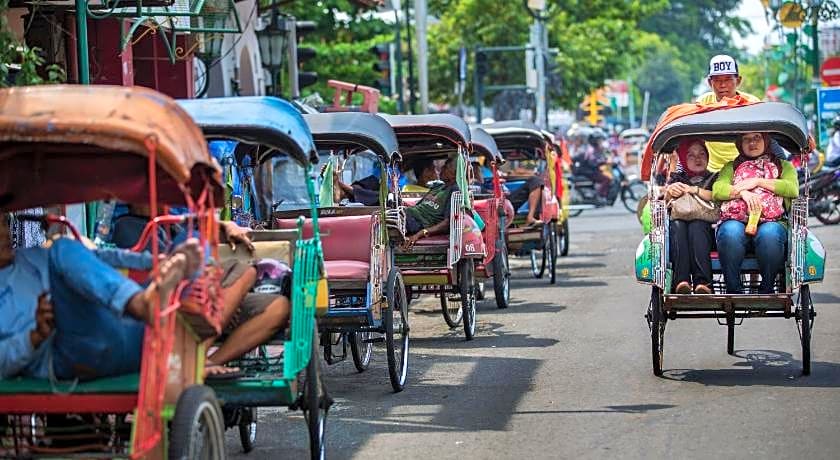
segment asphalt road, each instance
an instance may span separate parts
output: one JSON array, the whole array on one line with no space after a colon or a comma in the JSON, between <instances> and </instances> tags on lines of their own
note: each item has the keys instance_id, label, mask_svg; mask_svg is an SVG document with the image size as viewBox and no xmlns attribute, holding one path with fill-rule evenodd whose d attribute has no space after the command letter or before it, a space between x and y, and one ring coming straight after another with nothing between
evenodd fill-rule
<instances>
[{"instance_id":1,"label":"asphalt road","mask_svg":"<svg viewBox=\"0 0 840 460\"><path fill-rule=\"evenodd\" d=\"M491 294L479 306L477 339L465 343L461 331L448 330L434 301L412 304L412 336L408 387L400 394L391 393L383 349L377 350L369 370L358 375L350 361L326 368L327 384L336 401L329 415L327 458L420 458L636 458L640 459L673 458L840 458L840 313L840 267L833 264L840 247L840 232L835 228L813 225L829 252L827 279L811 291L818 313L814 330L812 376L800 377L801 348L794 320L752 318L736 329L736 357L725 354L726 330L713 320L680 320L669 322L665 338L665 377L652 375L648 326L642 318L651 292L632 278L633 255L641 234L634 217L617 208L588 212L571 220L571 255L560 260L557 285L531 278L524 259L516 260L510 309L497 310ZM235 458L267 459L308 457L305 426L301 413L262 409L256 451L242 456L237 433L227 431L228 453Z\"/></svg>"}]
</instances>

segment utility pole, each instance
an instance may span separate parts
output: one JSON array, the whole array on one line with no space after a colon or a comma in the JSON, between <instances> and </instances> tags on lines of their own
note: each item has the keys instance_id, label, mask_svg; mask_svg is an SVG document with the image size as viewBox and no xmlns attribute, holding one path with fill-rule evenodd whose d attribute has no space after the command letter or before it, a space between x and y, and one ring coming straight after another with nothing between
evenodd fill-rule
<instances>
[{"instance_id":1,"label":"utility pole","mask_svg":"<svg viewBox=\"0 0 840 460\"><path fill-rule=\"evenodd\" d=\"M401 26L399 18L400 10L401 10L399 0L392 0L392 4L394 9L395 19L395 43L396 79L396 85L393 87L396 92L397 98L397 111L400 113L406 113L403 90L403 82L402 65L403 61L402 57Z\"/></svg>"},{"instance_id":2,"label":"utility pole","mask_svg":"<svg viewBox=\"0 0 840 460\"><path fill-rule=\"evenodd\" d=\"M426 0L415 0L415 23L417 39L418 77L419 90L420 96L420 109L419 113L424 114L428 113L429 100L428 87L428 57L427 53L428 49L427 36L426 32L427 28L427 15Z\"/></svg>"},{"instance_id":3,"label":"utility pole","mask_svg":"<svg viewBox=\"0 0 840 460\"><path fill-rule=\"evenodd\" d=\"M406 0L405 7L405 15L407 39L408 61L408 82L409 108L408 112L412 114L416 114L416 95L414 91L414 65L413 63L414 59L412 49L412 41L410 17L410 13L409 0Z\"/></svg>"},{"instance_id":4,"label":"utility pole","mask_svg":"<svg viewBox=\"0 0 840 460\"><path fill-rule=\"evenodd\" d=\"M545 121L547 117L545 89L546 84L545 71L545 50L543 42L543 21L539 16L535 16L534 22L531 28L529 47L533 49L534 68L536 75L536 86L535 90L536 110L535 123L540 127L545 128Z\"/></svg>"},{"instance_id":5,"label":"utility pole","mask_svg":"<svg viewBox=\"0 0 840 460\"><path fill-rule=\"evenodd\" d=\"M643 109L641 126L643 129L647 129L647 121L650 95L649 91L645 91L643 105Z\"/></svg>"}]
</instances>

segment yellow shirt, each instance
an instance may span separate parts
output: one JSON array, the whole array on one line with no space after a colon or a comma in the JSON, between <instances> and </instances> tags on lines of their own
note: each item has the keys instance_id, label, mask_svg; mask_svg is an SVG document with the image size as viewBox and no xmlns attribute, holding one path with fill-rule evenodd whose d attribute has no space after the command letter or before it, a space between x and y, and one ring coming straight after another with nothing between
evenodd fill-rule
<instances>
[{"instance_id":1,"label":"yellow shirt","mask_svg":"<svg viewBox=\"0 0 840 460\"><path fill-rule=\"evenodd\" d=\"M727 163L734 160L739 154L734 143L716 142L706 142L706 146L709 152L709 156L708 171L717 172ZM717 99L714 92L708 92L698 97L697 102L704 105L715 103ZM760 102L759 98L750 94L742 92L737 92L742 96L751 102Z\"/></svg>"}]
</instances>

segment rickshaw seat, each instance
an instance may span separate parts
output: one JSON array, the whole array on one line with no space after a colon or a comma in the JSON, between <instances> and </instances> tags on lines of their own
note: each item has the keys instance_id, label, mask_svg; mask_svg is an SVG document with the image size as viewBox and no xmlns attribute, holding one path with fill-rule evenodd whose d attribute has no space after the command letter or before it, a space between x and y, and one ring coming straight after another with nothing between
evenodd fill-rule
<instances>
[{"instance_id":1,"label":"rickshaw seat","mask_svg":"<svg viewBox=\"0 0 840 460\"><path fill-rule=\"evenodd\" d=\"M65 393L72 389L71 394L122 393L137 393L139 388L139 373L96 379L79 383L74 387L69 383L61 382L54 385L47 379L26 378L22 377L0 380L0 394L42 394Z\"/></svg>"},{"instance_id":2,"label":"rickshaw seat","mask_svg":"<svg viewBox=\"0 0 840 460\"><path fill-rule=\"evenodd\" d=\"M446 234L430 236L423 238L419 239L416 243L417 246L449 246L449 235L447 232Z\"/></svg>"},{"instance_id":3,"label":"rickshaw seat","mask_svg":"<svg viewBox=\"0 0 840 460\"><path fill-rule=\"evenodd\" d=\"M741 271L759 271L759 267L757 259L751 254L747 254L743 261L741 265ZM717 251L712 251L710 254L712 265L712 271L721 271L722 269Z\"/></svg>"},{"instance_id":4,"label":"rickshaw seat","mask_svg":"<svg viewBox=\"0 0 840 460\"><path fill-rule=\"evenodd\" d=\"M370 263L350 260L331 260L325 262L325 266L329 280L367 280L370 272Z\"/></svg>"},{"instance_id":5,"label":"rickshaw seat","mask_svg":"<svg viewBox=\"0 0 840 460\"><path fill-rule=\"evenodd\" d=\"M490 217L490 213L491 199L483 199L481 200L473 200L473 208L479 215L484 222L489 222Z\"/></svg>"},{"instance_id":6,"label":"rickshaw seat","mask_svg":"<svg viewBox=\"0 0 840 460\"><path fill-rule=\"evenodd\" d=\"M318 219L323 252L328 279L341 279L368 280L370 267L373 215L360 215L358 216L322 217ZM280 229L296 228L298 219L278 219L276 223ZM303 238L312 238L312 227L311 220L306 220L303 230Z\"/></svg>"}]
</instances>

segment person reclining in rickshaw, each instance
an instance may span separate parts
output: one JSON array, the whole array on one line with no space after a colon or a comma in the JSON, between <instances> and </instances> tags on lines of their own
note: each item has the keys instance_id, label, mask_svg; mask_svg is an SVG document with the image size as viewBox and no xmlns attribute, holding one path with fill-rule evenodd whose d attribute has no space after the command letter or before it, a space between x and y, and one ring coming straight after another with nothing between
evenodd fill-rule
<instances>
[{"instance_id":1,"label":"person reclining in rickshaw","mask_svg":"<svg viewBox=\"0 0 840 460\"><path fill-rule=\"evenodd\" d=\"M456 155L448 158L441 169L440 176L441 182L434 182L432 174L436 172L432 160L422 160L414 165L414 171L418 178L418 183L428 184L432 186L415 205L405 208L406 218L406 233L409 237L406 243L409 247L422 238L433 235L442 234L448 230L451 199L452 193L459 190L456 181Z\"/></svg>"},{"instance_id":2,"label":"person reclining in rickshaw","mask_svg":"<svg viewBox=\"0 0 840 460\"><path fill-rule=\"evenodd\" d=\"M773 293L776 277L784 267L786 256L787 228L784 222L785 208L789 207L790 199L798 197L799 189L796 170L789 161L781 160L772 152L769 134L756 132L739 135L735 144L739 152L738 157L723 166L713 187L713 196L715 200L723 202L721 206L721 222L718 227L716 241L727 292L731 294L743 293L740 268L747 251L754 250L758 262L761 278L759 294ZM751 214L760 218L756 229L749 223Z\"/></svg>"},{"instance_id":3,"label":"person reclining in rickshaw","mask_svg":"<svg viewBox=\"0 0 840 460\"><path fill-rule=\"evenodd\" d=\"M699 219L686 220L672 216L670 223L670 259L673 263L674 292L678 294L711 294L712 271L710 253L714 242L711 222ZM707 170L709 154L704 141L699 138L689 138L680 142L676 152L679 159L678 168L670 175L665 193L667 201L678 199L688 193L708 202L712 200L711 188L716 175Z\"/></svg>"},{"instance_id":4,"label":"person reclining in rickshaw","mask_svg":"<svg viewBox=\"0 0 840 460\"><path fill-rule=\"evenodd\" d=\"M257 270L254 264L248 264L236 259L221 260L222 274L222 314L221 318L222 330L227 337L220 346L209 354L205 363L205 370L207 378L230 378L238 376L240 369L224 366L228 362L241 356L269 340L283 327L287 324L290 312L290 303L288 297L274 294L251 292L258 281ZM118 248L128 249L138 242L146 225L150 221L148 205L129 205L130 214L121 216L115 220L112 241ZM240 244L253 253L253 246L248 236L249 229L241 227L230 221L219 221L220 241L226 241L233 246ZM161 228L163 248L183 239L186 235L184 231L170 235ZM151 241L144 250L151 251ZM212 338L208 344L208 350L212 342Z\"/></svg>"},{"instance_id":5,"label":"person reclining in rickshaw","mask_svg":"<svg viewBox=\"0 0 840 460\"><path fill-rule=\"evenodd\" d=\"M197 271L201 263L201 250L197 240L190 238L159 264L158 276L144 288L124 276L116 268L152 268L151 255L118 250L90 250L78 241L66 238L55 239L49 248L37 247L14 250L11 241L8 215L0 215L0 350L0 380L18 376L40 378L79 379L83 380L139 372L145 323L151 321L156 296L160 296L164 308L169 295L178 283Z\"/></svg>"},{"instance_id":6,"label":"person reclining in rickshaw","mask_svg":"<svg viewBox=\"0 0 840 460\"><path fill-rule=\"evenodd\" d=\"M540 207L542 196L542 190L545 184L545 178L543 174L539 174L529 171L530 176L526 179L524 184L509 194L507 198L511 203L515 212L519 210L527 201L528 205L528 210L526 218L526 226L535 226L544 223L539 219Z\"/></svg>"}]
</instances>

